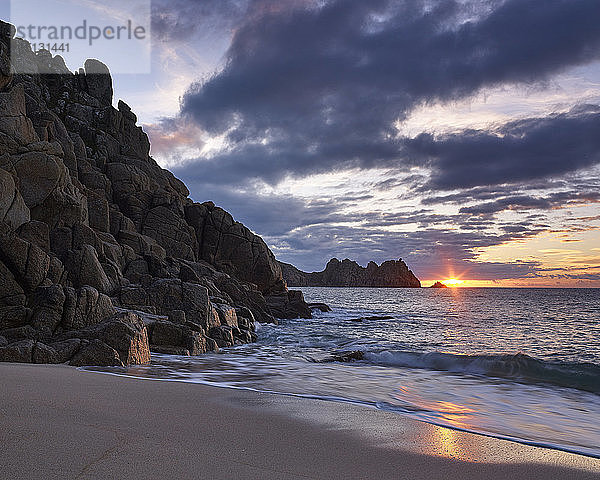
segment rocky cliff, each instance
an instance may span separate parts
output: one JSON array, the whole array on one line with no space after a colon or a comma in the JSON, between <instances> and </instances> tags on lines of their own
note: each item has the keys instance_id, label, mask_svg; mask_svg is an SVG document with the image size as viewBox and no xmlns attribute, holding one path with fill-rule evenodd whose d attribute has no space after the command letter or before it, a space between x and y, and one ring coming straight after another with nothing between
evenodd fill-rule
<instances>
[{"instance_id":1,"label":"rocky cliff","mask_svg":"<svg viewBox=\"0 0 600 480\"><path fill-rule=\"evenodd\" d=\"M348 259L340 261L334 257L328 262L324 271L309 273L301 271L292 265L280 262L284 280L291 286L372 287L421 287L420 281L401 259L386 261L379 266L374 262L369 262L366 268Z\"/></svg>"},{"instance_id":2,"label":"rocky cliff","mask_svg":"<svg viewBox=\"0 0 600 480\"><path fill-rule=\"evenodd\" d=\"M192 355L254 340L254 322L276 322L276 318L311 314L299 292L287 292L280 267L264 241L211 202L194 203L185 185L149 157L150 144L128 105L121 100L114 109L112 81L106 65L91 59L76 73L69 72L61 57L42 51L34 54L27 42L13 38L14 28L0 21L0 361L113 365L149 362L151 351ZM10 71L35 71L42 66L53 74L13 75Z\"/></svg>"}]
</instances>

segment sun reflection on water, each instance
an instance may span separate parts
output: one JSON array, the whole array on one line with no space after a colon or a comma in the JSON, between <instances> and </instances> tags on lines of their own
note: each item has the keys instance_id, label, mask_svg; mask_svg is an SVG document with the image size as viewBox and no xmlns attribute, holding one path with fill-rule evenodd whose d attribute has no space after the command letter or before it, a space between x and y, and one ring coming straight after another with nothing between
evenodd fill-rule
<instances>
[{"instance_id":1,"label":"sun reflection on water","mask_svg":"<svg viewBox=\"0 0 600 480\"><path fill-rule=\"evenodd\" d=\"M476 413L476 410L462 405L458 405L447 401L438 401L426 407L431 410L440 412L442 419L451 426L462 429L467 429L472 428L472 424L469 421L473 413Z\"/></svg>"}]
</instances>

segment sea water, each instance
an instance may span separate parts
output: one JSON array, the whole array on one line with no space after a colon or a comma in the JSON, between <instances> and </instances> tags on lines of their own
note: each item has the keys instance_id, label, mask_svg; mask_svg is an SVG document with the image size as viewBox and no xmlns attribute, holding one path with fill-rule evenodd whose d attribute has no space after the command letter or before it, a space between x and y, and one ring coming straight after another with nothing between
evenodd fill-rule
<instances>
[{"instance_id":1,"label":"sea water","mask_svg":"<svg viewBox=\"0 0 600 480\"><path fill-rule=\"evenodd\" d=\"M600 289L512 289L490 288L429 289L326 288L301 288L308 302L325 302L332 308L332 312L316 312L313 319L282 320L279 325L257 325L257 343L225 349L218 353L194 357L182 357L154 354L151 366L108 370L114 373L185 381L362 404L443 426L553 448L600 457ZM349 361L339 361L348 352L362 352Z\"/></svg>"}]
</instances>

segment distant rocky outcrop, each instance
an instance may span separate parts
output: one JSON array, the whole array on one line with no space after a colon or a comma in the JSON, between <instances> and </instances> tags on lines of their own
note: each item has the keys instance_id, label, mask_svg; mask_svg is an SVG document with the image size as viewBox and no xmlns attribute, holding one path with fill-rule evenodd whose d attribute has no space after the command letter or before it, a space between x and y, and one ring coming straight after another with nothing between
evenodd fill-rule
<instances>
[{"instance_id":1,"label":"distant rocky outcrop","mask_svg":"<svg viewBox=\"0 0 600 480\"><path fill-rule=\"evenodd\" d=\"M106 65L91 59L74 75L59 57L42 50L35 54L26 40L14 39L14 28L0 21L0 361L116 365L149 362L151 351L192 355L254 340L254 322L276 322L276 317L311 316L300 292L287 291L280 266L263 240L211 202L193 203L185 185L149 157L150 143L129 106L120 100L114 109L112 81ZM49 71L53 74L12 75L11 61L18 71Z\"/></svg>"},{"instance_id":2,"label":"distant rocky outcrop","mask_svg":"<svg viewBox=\"0 0 600 480\"><path fill-rule=\"evenodd\" d=\"M401 259L387 261L378 266L375 262L370 262L366 267L362 267L357 263L348 259L341 261L333 257L327 264L325 270L318 272L308 273L301 271L292 265L280 262L283 277L287 285L296 287L309 286L352 287L421 287L419 280Z\"/></svg>"},{"instance_id":3,"label":"distant rocky outcrop","mask_svg":"<svg viewBox=\"0 0 600 480\"><path fill-rule=\"evenodd\" d=\"M436 281L432 286L431 284L430 288L449 288L445 284L439 281Z\"/></svg>"}]
</instances>

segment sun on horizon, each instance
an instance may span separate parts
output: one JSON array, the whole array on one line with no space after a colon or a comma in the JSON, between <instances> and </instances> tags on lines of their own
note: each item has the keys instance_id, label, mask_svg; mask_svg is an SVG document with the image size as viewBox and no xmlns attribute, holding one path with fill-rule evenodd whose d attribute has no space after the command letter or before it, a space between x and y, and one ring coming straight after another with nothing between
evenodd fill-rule
<instances>
[{"instance_id":1,"label":"sun on horizon","mask_svg":"<svg viewBox=\"0 0 600 480\"><path fill-rule=\"evenodd\" d=\"M448 287L456 287L463 286L465 282L465 281L460 279L454 278L448 278L450 279L443 280L442 283Z\"/></svg>"}]
</instances>

